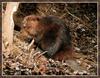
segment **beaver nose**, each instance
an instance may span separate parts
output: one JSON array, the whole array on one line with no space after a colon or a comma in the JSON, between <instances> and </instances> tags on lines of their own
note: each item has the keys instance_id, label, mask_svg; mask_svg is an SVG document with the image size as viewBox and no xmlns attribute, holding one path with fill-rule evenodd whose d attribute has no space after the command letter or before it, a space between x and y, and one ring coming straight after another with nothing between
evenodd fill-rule
<instances>
[{"instance_id":1,"label":"beaver nose","mask_svg":"<svg viewBox=\"0 0 100 78\"><path fill-rule=\"evenodd\" d=\"M33 38L28 36L25 40L26 42L31 43L31 42Z\"/></svg>"}]
</instances>

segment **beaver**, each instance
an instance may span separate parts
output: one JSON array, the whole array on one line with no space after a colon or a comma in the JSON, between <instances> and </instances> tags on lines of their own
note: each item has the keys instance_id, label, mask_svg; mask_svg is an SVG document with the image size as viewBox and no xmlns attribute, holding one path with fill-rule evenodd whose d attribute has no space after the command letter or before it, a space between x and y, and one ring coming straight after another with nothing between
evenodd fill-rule
<instances>
[{"instance_id":1,"label":"beaver","mask_svg":"<svg viewBox=\"0 0 100 78\"><path fill-rule=\"evenodd\" d=\"M21 29L21 33L23 34L24 32L25 36L26 41L27 40L31 40L32 38L34 39L34 43L36 46L37 47L40 49L41 49L42 52L47 51L44 55L45 56L48 58L52 58L58 60L64 60L70 58L74 57L73 56L73 51L71 36L70 30L69 28L63 20L55 16L40 16L28 15L30 16L26 16L23 21L22 24L23 25Z\"/></svg>"}]
</instances>

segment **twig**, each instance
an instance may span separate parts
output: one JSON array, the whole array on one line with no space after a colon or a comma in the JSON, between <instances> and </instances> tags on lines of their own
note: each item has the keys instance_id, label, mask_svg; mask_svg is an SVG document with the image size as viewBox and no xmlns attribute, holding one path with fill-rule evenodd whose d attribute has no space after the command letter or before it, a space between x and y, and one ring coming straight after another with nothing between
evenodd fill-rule
<instances>
[{"instance_id":1,"label":"twig","mask_svg":"<svg viewBox=\"0 0 100 78\"><path fill-rule=\"evenodd\" d=\"M83 16L89 21L90 21L89 16L88 18L86 14Z\"/></svg>"},{"instance_id":2,"label":"twig","mask_svg":"<svg viewBox=\"0 0 100 78\"><path fill-rule=\"evenodd\" d=\"M45 16L45 13L41 11L38 9L36 10L42 15L40 16Z\"/></svg>"},{"instance_id":3,"label":"twig","mask_svg":"<svg viewBox=\"0 0 100 78\"><path fill-rule=\"evenodd\" d=\"M17 60L23 53L22 53L18 55L15 59Z\"/></svg>"},{"instance_id":4,"label":"twig","mask_svg":"<svg viewBox=\"0 0 100 78\"><path fill-rule=\"evenodd\" d=\"M40 53L39 57L38 55L37 58L38 58L48 52L46 51L42 52L44 53Z\"/></svg>"},{"instance_id":5,"label":"twig","mask_svg":"<svg viewBox=\"0 0 100 78\"><path fill-rule=\"evenodd\" d=\"M67 13L73 17L81 21L82 22L83 22L80 18L69 12L68 9L66 9Z\"/></svg>"},{"instance_id":6,"label":"twig","mask_svg":"<svg viewBox=\"0 0 100 78\"><path fill-rule=\"evenodd\" d=\"M28 46L27 50L30 51L30 50L34 43L34 38Z\"/></svg>"},{"instance_id":7,"label":"twig","mask_svg":"<svg viewBox=\"0 0 100 78\"><path fill-rule=\"evenodd\" d=\"M69 9L66 9L67 13L78 20L87 28L89 27L86 27L91 25L88 24L78 17L71 13L69 13L71 12L67 10Z\"/></svg>"},{"instance_id":8,"label":"twig","mask_svg":"<svg viewBox=\"0 0 100 78\"><path fill-rule=\"evenodd\" d=\"M59 17L61 18L59 19L63 19L66 15L66 13L65 13Z\"/></svg>"},{"instance_id":9,"label":"twig","mask_svg":"<svg viewBox=\"0 0 100 78\"><path fill-rule=\"evenodd\" d=\"M66 8L65 10L66 10L68 14L75 18L81 22L85 25L86 25L84 21L78 17L73 14Z\"/></svg>"},{"instance_id":10,"label":"twig","mask_svg":"<svg viewBox=\"0 0 100 78\"><path fill-rule=\"evenodd\" d=\"M34 57L38 54L40 54L40 52L35 52L37 53L33 54L33 58Z\"/></svg>"}]
</instances>

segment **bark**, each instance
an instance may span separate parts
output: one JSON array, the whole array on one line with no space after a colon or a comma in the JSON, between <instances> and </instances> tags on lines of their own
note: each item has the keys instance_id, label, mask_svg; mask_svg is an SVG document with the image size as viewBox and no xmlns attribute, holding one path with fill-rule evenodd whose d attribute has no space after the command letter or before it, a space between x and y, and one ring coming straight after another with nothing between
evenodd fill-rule
<instances>
[{"instance_id":1,"label":"bark","mask_svg":"<svg viewBox=\"0 0 100 78\"><path fill-rule=\"evenodd\" d=\"M6 37L10 47L12 46L13 40L13 35L14 27L13 14L17 9L19 4L18 2L8 2L6 6L6 9L3 15L1 16L3 17L2 20L2 31L4 36Z\"/></svg>"}]
</instances>

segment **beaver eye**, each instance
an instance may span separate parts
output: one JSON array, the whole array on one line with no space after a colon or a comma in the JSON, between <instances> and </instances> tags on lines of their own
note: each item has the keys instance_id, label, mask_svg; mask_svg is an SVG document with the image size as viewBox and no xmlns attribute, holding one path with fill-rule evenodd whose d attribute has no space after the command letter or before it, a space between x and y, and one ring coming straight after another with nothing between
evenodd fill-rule
<instances>
[{"instance_id":1,"label":"beaver eye","mask_svg":"<svg viewBox=\"0 0 100 78\"><path fill-rule=\"evenodd\" d=\"M38 21L41 19L37 18L37 22Z\"/></svg>"}]
</instances>

